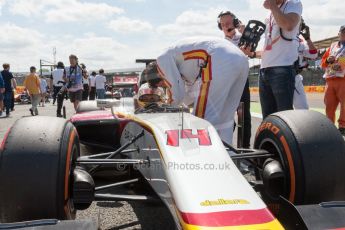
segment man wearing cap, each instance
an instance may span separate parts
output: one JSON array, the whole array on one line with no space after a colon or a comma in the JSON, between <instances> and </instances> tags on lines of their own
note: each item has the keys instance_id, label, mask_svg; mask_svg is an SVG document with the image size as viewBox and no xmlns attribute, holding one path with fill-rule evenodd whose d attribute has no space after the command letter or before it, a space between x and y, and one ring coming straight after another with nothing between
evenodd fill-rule
<instances>
[{"instance_id":1,"label":"man wearing cap","mask_svg":"<svg viewBox=\"0 0 345 230\"><path fill-rule=\"evenodd\" d=\"M325 92L324 101L326 108L326 114L329 119L335 124L335 113L337 108L340 102L340 116L338 120L339 130L343 136L345 133L345 25L341 26L338 34L339 38L339 41L332 43L323 56L321 64L325 71L324 77L326 80L326 88Z\"/></svg>"}]
</instances>

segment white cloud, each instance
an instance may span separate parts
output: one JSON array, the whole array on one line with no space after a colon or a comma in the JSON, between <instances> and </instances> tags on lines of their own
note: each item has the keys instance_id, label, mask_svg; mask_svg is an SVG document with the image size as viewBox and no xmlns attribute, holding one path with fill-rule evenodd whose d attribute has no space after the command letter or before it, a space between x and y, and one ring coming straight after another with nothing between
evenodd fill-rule
<instances>
[{"instance_id":1,"label":"white cloud","mask_svg":"<svg viewBox=\"0 0 345 230\"><path fill-rule=\"evenodd\" d=\"M35 64L31 62L36 58L40 56L39 53L46 51L43 49L38 49L44 40L45 36L42 34L34 30L21 27L14 24L7 23L5 24L0 24L3 33L0 37L0 60L11 63L12 69L21 70L27 70L29 66ZM39 59L39 58L37 58L36 65Z\"/></svg>"},{"instance_id":2,"label":"white cloud","mask_svg":"<svg viewBox=\"0 0 345 230\"><path fill-rule=\"evenodd\" d=\"M86 21L105 20L110 18L115 15L120 14L125 11L119 7L111 6L105 3L96 3L82 2L79 0L57 0L53 1L37 0L15 0L10 2L10 12L15 15L20 15L28 17L44 15L47 22L52 22L56 23L61 22Z\"/></svg>"},{"instance_id":3,"label":"white cloud","mask_svg":"<svg viewBox=\"0 0 345 230\"><path fill-rule=\"evenodd\" d=\"M120 17L119 19L113 20L108 23L108 28L113 30L117 32L124 33L138 32L151 30L154 28L153 27L149 22L142 20L131 19L126 17Z\"/></svg>"},{"instance_id":4,"label":"white cloud","mask_svg":"<svg viewBox=\"0 0 345 230\"><path fill-rule=\"evenodd\" d=\"M103 3L98 4L96 3L82 3L78 1L74 0L67 4L58 8L50 10L46 13L46 18L48 22L60 22L79 21L86 22L84 21L104 20L110 18L114 15L123 13L123 9L116 7Z\"/></svg>"},{"instance_id":5,"label":"white cloud","mask_svg":"<svg viewBox=\"0 0 345 230\"><path fill-rule=\"evenodd\" d=\"M57 47L57 59L66 62L68 60L68 56L72 53L76 54L82 62L83 62L90 68L98 69L99 68L111 69L116 67L127 66L134 62L135 52L133 48L129 53L127 45L121 43L110 37L101 36L97 36L91 33L83 36L83 38L77 38L71 35L65 35L57 38L52 35L50 36L46 36L35 30L24 28L14 24L0 24L3 34L0 38L0 60L11 63L12 70L17 71L27 71L29 67L33 65L38 66L40 59L49 60L53 61L53 57L52 53L53 47Z\"/></svg>"},{"instance_id":6,"label":"white cloud","mask_svg":"<svg viewBox=\"0 0 345 230\"><path fill-rule=\"evenodd\" d=\"M21 27L13 24L7 23L6 24L0 25L2 33L0 37L0 48L2 51L7 50L16 49L20 52L21 50L29 48L36 45L41 41L44 36L38 32L33 30Z\"/></svg>"},{"instance_id":7,"label":"white cloud","mask_svg":"<svg viewBox=\"0 0 345 230\"><path fill-rule=\"evenodd\" d=\"M0 16L1 14L2 8L5 4L7 0L0 0Z\"/></svg>"},{"instance_id":8,"label":"white cloud","mask_svg":"<svg viewBox=\"0 0 345 230\"><path fill-rule=\"evenodd\" d=\"M157 28L157 32L162 35L176 36L179 37L184 36L207 35L215 35L219 36L221 34L218 32L216 20L218 15L221 10L212 8L204 11L199 11L189 10L184 12L177 17L174 23L170 24L162 25Z\"/></svg>"}]
</instances>

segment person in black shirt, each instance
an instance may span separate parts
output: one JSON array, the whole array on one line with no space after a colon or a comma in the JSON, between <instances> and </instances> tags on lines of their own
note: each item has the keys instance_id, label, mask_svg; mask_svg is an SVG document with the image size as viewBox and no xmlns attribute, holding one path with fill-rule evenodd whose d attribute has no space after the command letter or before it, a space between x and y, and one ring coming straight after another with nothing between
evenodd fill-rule
<instances>
[{"instance_id":1,"label":"person in black shirt","mask_svg":"<svg viewBox=\"0 0 345 230\"><path fill-rule=\"evenodd\" d=\"M14 79L13 74L9 71L10 69L10 64L6 63L4 64L3 65L3 71L1 71L1 74L3 78L5 87L4 100L4 102L6 110L6 117L9 117L10 113L10 110L12 106L12 98L13 88L16 88L16 83Z\"/></svg>"}]
</instances>

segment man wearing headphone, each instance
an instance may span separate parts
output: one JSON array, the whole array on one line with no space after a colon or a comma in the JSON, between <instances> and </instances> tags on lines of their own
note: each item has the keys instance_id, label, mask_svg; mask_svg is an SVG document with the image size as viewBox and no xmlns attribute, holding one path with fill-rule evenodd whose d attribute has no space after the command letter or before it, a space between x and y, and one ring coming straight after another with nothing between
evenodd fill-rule
<instances>
[{"instance_id":1,"label":"man wearing headphone","mask_svg":"<svg viewBox=\"0 0 345 230\"><path fill-rule=\"evenodd\" d=\"M231 42L235 45L238 46L240 39L242 35L241 32L243 32L244 26L238 18L234 14L229 11L222 11L218 16L218 28L224 32L225 38ZM250 148L251 128L251 124L250 103L250 99L249 80L247 79L244 89L242 94L241 101L244 105L244 122L243 145L244 148Z\"/></svg>"}]
</instances>

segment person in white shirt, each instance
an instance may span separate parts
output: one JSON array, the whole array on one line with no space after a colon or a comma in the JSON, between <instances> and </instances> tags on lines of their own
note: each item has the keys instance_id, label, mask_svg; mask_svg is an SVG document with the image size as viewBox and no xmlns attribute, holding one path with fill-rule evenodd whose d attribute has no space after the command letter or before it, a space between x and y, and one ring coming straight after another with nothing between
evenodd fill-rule
<instances>
[{"instance_id":1,"label":"person in white shirt","mask_svg":"<svg viewBox=\"0 0 345 230\"><path fill-rule=\"evenodd\" d=\"M88 100L89 96L89 90L90 92L89 85L89 75L87 69L86 71L86 67L85 64L81 63L80 65L83 70L85 74L83 76L82 83L83 81L83 86L82 101Z\"/></svg>"},{"instance_id":2,"label":"person in white shirt","mask_svg":"<svg viewBox=\"0 0 345 230\"><path fill-rule=\"evenodd\" d=\"M270 11L268 16L265 21L266 27L264 49L260 52L256 52L254 56L261 57L261 66L259 80L259 92L263 118L275 112L293 109L293 99L295 84L295 79L296 73L294 63L298 57L298 48L299 42L298 37L302 12L302 4L300 0L265 0L263 6ZM251 57L253 54L247 50L247 55Z\"/></svg>"},{"instance_id":3,"label":"person in white shirt","mask_svg":"<svg viewBox=\"0 0 345 230\"><path fill-rule=\"evenodd\" d=\"M96 75L97 75L95 71L93 71L90 76L89 79L89 100L95 100L96 96L96 92L95 81Z\"/></svg>"},{"instance_id":4,"label":"person in white shirt","mask_svg":"<svg viewBox=\"0 0 345 230\"><path fill-rule=\"evenodd\" d=\"M99 73L95 78L95 86L97 94L97 98L100 99L104 99L105 97L105 89L106 77L102 74L104 74L104 70L100 68Z\"/></svg>"},{"instance_id":5,"label":"person in white shirt","mask_svg":"<svg viewBox=\"0 0 345 230\"><path fill-rule=\"evenodd\" d=\"M45 102L46 98L47 90L48 85L46 80L44 76L41 76L40 83L41 96L41 100L40 105L41 103L43 108L45 106Z\"/></svg>"},{"instance_id":6,"label":"person in white shirt","mask_svg":"<svg viewBox=\"0 0 345 230\"><path fill-rule=\"evenodd\" d=\"M230 145L232 142L234 119L234 115L238 106L245 83L248 76L249 66L247 58L239 48L224 39L211 37L193 37L181 40L167 50L157 58L158 70L159 74L164 80L165 85L168 87L168 103L175 105L179 105L184 104L188 106L194 103L193 113L197 116L208 120L217 130L222 140Z\"/></svg>"},{"instance_id":7,"label":"person in white shirt","mask_svg":"<svg viewBox=\"0 0 345 230\"><path fill-rule=\"evenodd\" d=\"M50 83L50 88L54 89L53 90L53 104L55 104L57 97L57 95L63 85L64 80L63 79L64 69L64 65L62 62L58 62L57 67L57 68L52 71L52 73Z\"/></svg>"},{"instance_id":8,"label":"person in white shirt","mask_svg":"<svg viewBox=\"0 0 345 230\"><path fill-rule=\"evenodd\" d=\"M65 94L59 94L60 91L63 86L64 82L65 82L63 78L64 74L64 67L65 69L63 62L58 62L57 64L57 68L52 71L52 74L50 84L50 88L53 89L53 104L54 106L56 100L57 102L57 117L62 117L62 110L64 98Z\"/></svg>"},{"instance_id":9,"label":"person in white shirt","mask_svg":"<svg viewBox=\"0 0 345 230\"><path fill-rule=\"evenodd\" d=\"M307 59L315 60L318 56L318 53L316 48L310 38L310 36L309 27L304 24L304 29L299 38L299 40L298 55L299 53L298 62L297 74L295 78L295 88L293 100L293 104L295 109L305 109L305 110L309 109L309 107L305 91L304 92L303 77L301 73L303 69L308 67L308 64Z\"/></svg>"}]
</instances>

